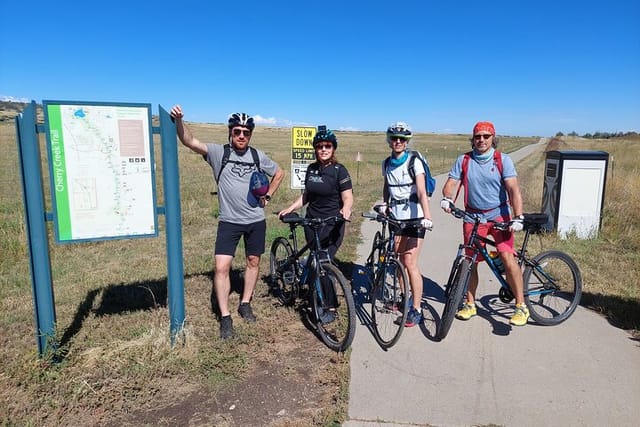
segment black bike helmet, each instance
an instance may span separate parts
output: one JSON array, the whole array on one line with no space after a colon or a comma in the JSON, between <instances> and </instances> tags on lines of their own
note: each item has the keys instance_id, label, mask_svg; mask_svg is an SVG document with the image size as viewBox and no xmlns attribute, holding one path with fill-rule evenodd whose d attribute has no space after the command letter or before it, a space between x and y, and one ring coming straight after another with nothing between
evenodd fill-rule
<instances>
[{"instance_id":1,"label":"black bike helmet","mask_svg":"<svg viewBox=\"0 0 640 427\"><path fill-rule=\"evenodd\" d=\"M313 139L313 143L314 147L318 142L331 142L334 148L337 149L338 142L337 138L333 132L329 129L327 129L325 125L319 125L317 129L316 133Z\"/></svg>"},{"instance_id":2,"label":"black bike helmet","mask_svg":"<svg viewBox=\"0 0 640 427\"><path fill-rule=\"evenodd\" d=\"M255 127L254 119L246 113L234 113L229 116L228 125L229 129L237 126L241 126L246 127L252 131Z\"/></svg>"}]
</instances>

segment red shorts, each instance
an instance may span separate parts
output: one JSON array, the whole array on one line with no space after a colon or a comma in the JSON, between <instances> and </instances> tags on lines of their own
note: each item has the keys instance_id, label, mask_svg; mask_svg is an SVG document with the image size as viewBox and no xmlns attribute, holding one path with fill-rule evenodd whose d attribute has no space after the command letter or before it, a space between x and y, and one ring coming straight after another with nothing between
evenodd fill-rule
<instances>
[{"instance_id":1,"label":"red shorts","mask_svg":"<svg viewBox=\"0 0 640 427\"><path fill-rule=\"evenodd\" d=\"M478 235L484 237L490 234L496 243L496 248L498 252L509 252L515 254L514 245L514 233L509 231L504 231L494 228L492 223L481 223L478 228ZM465 222L463 224L463 236L464 242L467 242L473 228L474 224ZM499 216L493 220L500 222L506 222L511 219ZM466 256L472 256L474 252L470 249L466 249ZM484 257L479 253L477 260L479 262L484 261Z\"/></svg>"}]
</instances>

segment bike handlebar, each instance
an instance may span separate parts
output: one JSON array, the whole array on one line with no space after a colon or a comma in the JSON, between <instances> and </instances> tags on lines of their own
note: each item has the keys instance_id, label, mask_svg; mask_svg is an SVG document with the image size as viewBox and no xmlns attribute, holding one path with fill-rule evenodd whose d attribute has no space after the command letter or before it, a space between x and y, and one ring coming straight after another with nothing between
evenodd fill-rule
<instances>
[{"instance_id":1,"label":"bike handlebar","mask_svg":"<svg viewBox=\"0 0 640 427\"><path fill-rule=\"evenodd\" d=\"M490 220L484 220L477 215L458 208L451 202L449 204L452 215L460 219L467 218L473 222L478 224L483 222L492 223L495 228L504 231L508 231L510 226L510 222L502 222ZM548 219L548 215L544 213L530 213L524 215L523 225L524 229L533 232L539 231L543 225L547 223Z\"/></svg>"},{"instance_id":2,"label":"bike handlebar","mask_svg":"<svg viewBox=\"0 0 640 427\"><path fill-rule=\"evenodd\" d=\"M450 201L450 206L451 214L455 217L459 219L467 218L468 219L475 223L492 223L494 227L500 230L505 231L509 230L509 222L502 222L490 220L485 220L474 214L458 208L452 203Z\"/></svg>"},{"instance_id":3,"label":"bike handlebar","mask_svg":"<svg viewBox=\"0 0 640 427\"><path fill-rule=\"evenodd\" d=\"M294 227L301 225L305 225L313 227L318 227L325 224L330 223L351 222L340 215L323 218L307 218L301 217L296 213L290 213L282 216L280 219L283 223L289 224Z\"/></svg>"},{"instance_id":4,"label":"bike handlebar","mask_svg":"<svg viewBox=\"0 0 640 427\"><path fill-rule=\"evenodd\" d=\"M406 220L400 221L379 213L363 212L362 215L363 217L383 223L387 222L391 224L400 229L411 228L422 228L422 219L416 219Z\"/></svg>"}]
</instances>

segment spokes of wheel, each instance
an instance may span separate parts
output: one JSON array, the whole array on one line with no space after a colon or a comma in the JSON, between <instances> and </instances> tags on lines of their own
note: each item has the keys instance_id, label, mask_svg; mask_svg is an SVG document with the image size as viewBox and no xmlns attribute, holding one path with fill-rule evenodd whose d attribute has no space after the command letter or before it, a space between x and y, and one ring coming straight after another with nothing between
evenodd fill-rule
<instances>
[{"instance_id":1,"label":"spokes of wheel","mask_svg":"<svg viewBox=\"0 0 640 427\"><path fill-rule=\"evenodd\" d=\"M446 299L441 319L436 332L436 339L441 340L447 336L457 311L462 303L470 272L470 262L466 258L460 257L455 262L453 268L454 269L450 275L450 281L447 285Z\"/></svg>"},{"instance_id":2,"label":"spokes of wheel","mask_svg":"<svg viewBox=\"0 0 640 427\"><path fill-rule=\"evenodd\" d=\"M323 293L323 303L319 299L317 291L312 292L312 307L315 318L318 333L325 344L334 351L345 352L351 344L355 335L356 318L354 301L350 286L346 279L337 267L328 262L321 264L319 283Z\"/></svg>"},{"instance_id":3,"label":"spokes of wheel","mask_svg":"<svg viewBox=\"0 0 640 427\"><path fill-rule=\"evenodd\" d=\"M382 348L387 349L394 345L399 339L403 331L407 316L410 298L410 287L404 266L398 260L390 260L381 267L382 268L373 286L371 297L371 314L376 340Z\"/></svg>"},{"instance_id":4,"label":"spokes of wheel","mask_svg":"<svg viewBox=\"0 0 640 427\"><path fill-rule=\"evenodd\" d=\"M284 237L278 237L272 244L270 252L270 277L274 293L279 300L285 305L289 305L293 304L297 296L297 291L296 270L294 264L286 265L293 252L291 245Z\"/></svg>"},{"instance_id":5,"label":"spokes of wheel","mask_svg":"<svg viewBox=\"0 0 640 427\"><path fill-rule=\"evenodd\" d=\"M580 272L578 267L571 257L561 251L547 251L539 254L532 259L533 266L527 266L523 274L525 297L525 301L529 309L531 318L542 325L554 325L562 322L572 315L580 301L582 290L582 281Z\"/></svg>"}]
</instances>

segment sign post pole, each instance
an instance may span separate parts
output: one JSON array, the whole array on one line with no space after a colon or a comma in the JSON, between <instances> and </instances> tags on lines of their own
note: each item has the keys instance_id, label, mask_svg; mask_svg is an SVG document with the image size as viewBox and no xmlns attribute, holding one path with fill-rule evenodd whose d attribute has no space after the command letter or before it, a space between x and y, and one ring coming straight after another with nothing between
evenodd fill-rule
<instances>
[{"instance_id":1,"label":"sign post pole","mask_svg":"<svg viewBox=\"0 0 640 427\"><path fill-rule=\"evenodd\" d=\"M24 199L25 218L28 241L29 258L32 281L38 352L41 357L55 348L55 326L56 320L49 252L49 245L45 220L45 207L42 183L41 159L37 133L36 105L33 101L16 119L18 149Z\"/></svg>"},{"instance_id":2,"label":"sign post pole","mask_svg":"<svg viewBox=\"0 0 640 427\"><path fill-rule=\"evenodd\" d=\"M182 333L185 318L184 283L183 253L179 179L179 169L178 164L176 128L168 112L160 106L159 110L160 128L162 151L163 177L165 208L166 232L168 304L169 308L171 344L174 345L176 336Z\"/></svg>"}]
</instances>

